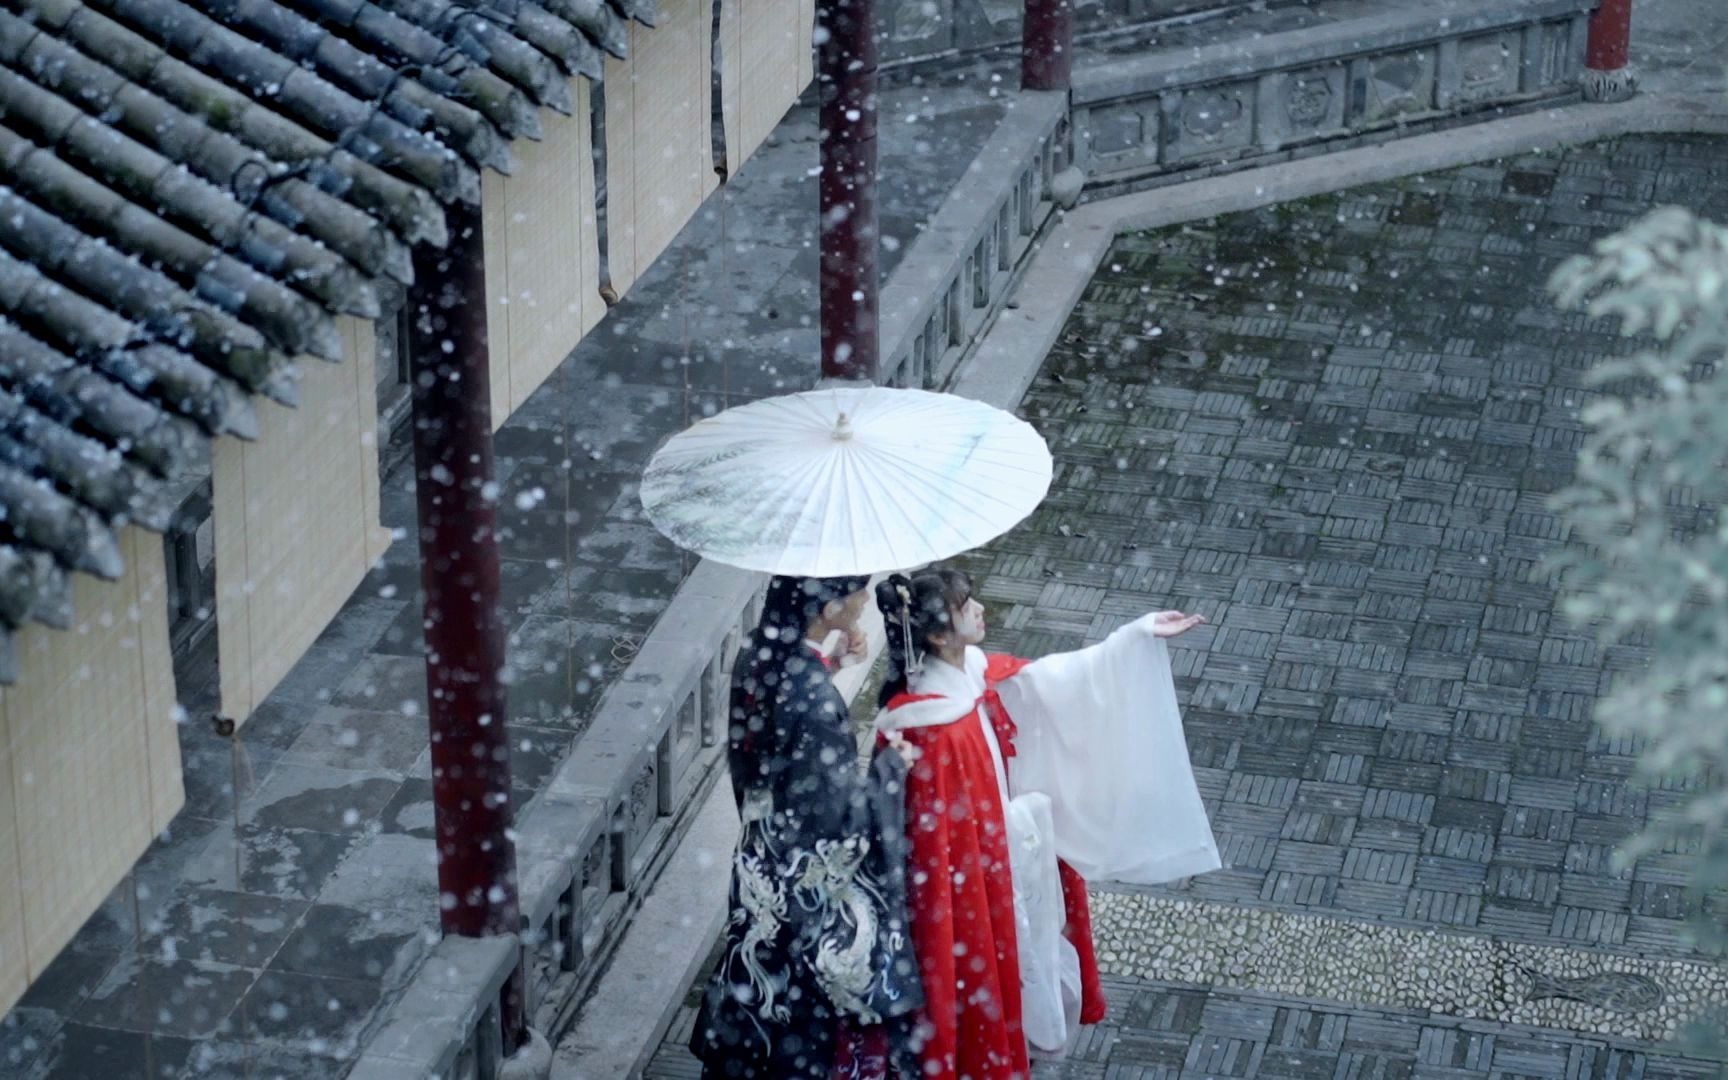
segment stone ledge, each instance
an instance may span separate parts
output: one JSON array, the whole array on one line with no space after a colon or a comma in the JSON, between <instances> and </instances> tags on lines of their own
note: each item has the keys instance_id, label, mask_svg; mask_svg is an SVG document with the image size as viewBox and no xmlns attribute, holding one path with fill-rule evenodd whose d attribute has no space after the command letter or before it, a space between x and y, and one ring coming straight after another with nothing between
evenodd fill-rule
<instances>
[{"instance_id":1,"label":"stone ledge","mask_svg":"<svg viewBox=\"0 0 1728 1080\"><path fill-rule=\"evenodd\" d=\"M640 909L636 912L610 964L560 1046L554 1068L555 1080L584 1080L637 1075L665 1031L667 1019L698 972L725 921L728 855L735 842L738 828L730 786L721 779L710 791Z\"/></svg>"},{"instance_id":2,"label":"stone ledge","mask_svg":"<svg viewBox=\"0 0 1728 1080\"><path fill-rule=\"evenodd\" d=\"M1002 207L1016 206L1024 217L1033 213L1030 203L1041 199L1049 168L1042 149L1058 134L1066 114L1066 96L1056 92L1019 94L1001 122L882 288L879 331L884 380L905 385L935 386L944 381L940 363L929 362L951 352L954 363L984 324L984 316L1002 296L994 286L1000 275L994 267L986 273L987 304L980 308L967 295L954 304L954 290L965 291L975 251L1001 241L997 235ZM918 356L921 340L936 323L941 325L948 340ZM1036 191L1018 191L1028 168L1043 164ZM1028 230L1019 220L1009 232L1020 239L1011 253L1014 260L1024 253ZM959 307L944 317L945 308Z\"/></svg>"},{"instance_id":3,"label":"stone ledge","mask_svg":"<svg viewBox=\"0 0 1728 1080\"><path fill-rule=\"evenodd\" d=\"M1526 152L1636 133L1728 135L1728 100L1716 95L1647 94L1620 104L1576 105L1482 123L1463 130L1422 134L1371 146L1256 167L1202 180L1181 180L1153 190L1092 202L1064 214L1040 242L1012 296L1019 306L1002 314L954 382L953 393L1011 409L1028 387L1074 306L1117 235L1235 213L1357 186Z\"/></svg>"},{"instance_id":4,"label":"stone ledge","mask_svg":"<svg viewBox=\"0 0 1728 1080\"><path fill-rule=\"evenodd\" d=\"M1575 105L1480 124L1467 129L1430 133L1339 153L1238 172L1202 182L1184 183L1090 204L1070 214L1051 242L1089 249L1078 237L1101 231L1111 238L1122 232L1146 230L1253 209L1366 184L1527 152L1638 133L1728 135L1728 101L1712 96L1650 95L1611 105ZM1066 271L1052 256L1049 268ZM1082 271L1089 276L1097 261Z\"/></svg>"},{"instance_id":5,"label":"stone ledge","mask_svg":"<svg viewBox=\"0 0 1728 1080\"><path fill-rule=\"evenodd\" d=\"M651 765L677 705L697 689L705 669L740 622L740 616L766 577L704 560L695 567L654 626L622 678L605 695L590 726L539 797L529 804L518 823L518 861L523 911L541 917L552 911L596 837L611 828L613 816L639 774Z\"/></svg>"},{"instance_id":6,"label":"stone ledge","mask_svg":"<svg viewBox=\"0 0 1728 1080\"><path fill-rule=\"evenodd\" d=\"M766 576L705 561L695 567L655 624L623 675L604 695L588 728L542 792L524 809L517 826L518 881L526 944L529 948L531 1007L558 1017L568 1008L570 994L591 982L618 941L617 929L657 877L657 868L695 808L687 802L720 760L710 710L715 689L702 682L736 645L734 639ZM678 726L688 701L696 711L697 737L676 744ZM544 987L533 969L537 963L555 968Z\"/></svg>"},{"instance_id":7,"label":"stone ledge","mask_svg":"<svg viewBox=\"0 0 1728 1080\"><path fill-rule=\"evenodd\" d=\"M991 227L991 221L978 213L979 207L998 204L1011 193L1030 146L1036 146L1062 119L1064 108L1063 94L1052 92L1031 92L1019 96L977 157L914 242L882 291L880 334L884 356L892 355L921 324L920 303L925 311L935 303L934 296L952 275L957 253L969 252Z\"/></svg>"},{"instance_id":8,"label":"stone ledge","mask_svg":"<svg viewBox=\"0 0 1728 1080\"><path fill-rule=\"evenodd\" d=\"M574 880L586 856L608 822L609 800L593 797L569 796L548 792L532 803L531 814L525 812L517 848L519 901L525 928L543 927L555 918L557 905Z\"/></svg>"},{"instance_id":9,"label":"stone ledge","mask_svg":"<svg viewBox=\"0 0 1728 1080\"><path fill-rule=\"evenodd\" d=\"M368 1054L357 1061L347 1076L350 1080L441 1080L442 1073L431 1068L392 1058L386 1058Z\"/></svg>"},{"instance_id":10,"label":"stone ledge","mask_svg":"<svg viewBox=\"0 0 1728 1080\"><path fill-rule=\"evenodd\" d=\"M1003 311L955 378L951 392L1003 409L1013 410L1029 388L1041 363L1115 237L1115 231L1098 219L1098 210L1110 204L1102 202L1076 211L1060 212L1055 227L1040 240L1029 258L1027 274L1013 292L1016 307Z\"/></svg>"},{"instance_id":11,"label":"stone ledge","mask_svg":"<svg viewBox=\"0 0 1728 1080\"><path fill-rule=\"evenodd\" d=\"M470 1032L495 1004L505 982L516 963L520 948L516 935L485 938L447 936L431 948L428 957L392 1008L384 1025L368 1039L364 1051L348 1075L351 1080L406 1080L445 1076L463 1052ZM499 1050L495 1045L490 1048L495 1060ZM484 1029L478 1035L485 1041Z\"/></svg>"}]
</instances>

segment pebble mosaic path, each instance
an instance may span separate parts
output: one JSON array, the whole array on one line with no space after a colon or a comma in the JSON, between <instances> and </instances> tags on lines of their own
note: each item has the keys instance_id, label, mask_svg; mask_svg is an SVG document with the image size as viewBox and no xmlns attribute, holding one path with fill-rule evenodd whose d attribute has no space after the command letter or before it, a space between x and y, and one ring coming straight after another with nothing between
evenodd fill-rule
<instances>
[{"instance_id":1,"label":"pebble mosaic path","mask_svg":"<svg viewBox=\"0 0 1728 1080\"><path fill-rule=\"evenodd\" d=\"M1272 992L1317 1001L1425 1011L1437 1015L1658 1041L1671 1038L1704 1008L1728 1004L1728 969L1706 961L1658 960L1523 943L1379 922L1099 891L1094 902L1094 928L1103 973L1158 983L1179 983Z\"/></svg>"},{"instance_id":2,"label":"pebble mosaic path","mask_svg":"<svg viewBox=\"0 0 1728 1080\"><path fill-rule=\"evenodd\" d=\"M1049 500L1032 519L966 563L991 614L993 646L1028 656L1077 647L1154 608L1201 610L1211 623L1174 643L1173 657L1191 754L1227 867L1178 887L1098 894L1099 940L1113 995L1112 1018L1039 1076L1376 1078L1453 1077L1634 1078L1715 1076L1716 1065L1686 1058L1665 1036L1703 1004L1728 1002L1728 975L1685 934L1684 851L1668 850L1619 868L1614 848L1681 795L1634 781L1634 747L1595 731L1591 707L1613 673L1642 663L1637 649L1603 649L1559 618L1553 594L1531 574L1566 531L1545 501L1572 474L1586 369L1628 347L1611 324L1555 311L1543 288L1557 262L1659 205L1678 204L1728 220L1728 145L1708 138L1635 138L1449 171L1117 240L1021 405L1052 445L1058 468ZM691 1076L685 1010L649 1076Z\"/></svg>"}]
</instances>

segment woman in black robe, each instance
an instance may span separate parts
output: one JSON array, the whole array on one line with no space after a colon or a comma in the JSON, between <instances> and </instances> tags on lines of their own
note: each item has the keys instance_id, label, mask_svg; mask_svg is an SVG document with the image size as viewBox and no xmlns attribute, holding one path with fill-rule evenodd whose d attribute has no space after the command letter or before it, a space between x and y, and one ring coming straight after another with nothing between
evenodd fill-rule
<instances>
[{"instance_id":1,"label":"woman in black robe","mask_svg":"<svg viewBox=\"0 0 1728 1080\"><path fill-rule=\"evenodd\" d=\"M910 1023L921 1002L920 984L906 928L904 873L903 762L887 754L870 770L861 765L846 703L831 681L823 643L836 632L860 642L857 620L868 600L865 578L815 579L776 577L770 584L761 623L745 643L736 665L731 694L729 765L742 830L733 860L729 915L723 952L706 992L690 1045L709 1077L779 1078L884 1075L890 1056L901 1057L909 1050Z\"/></svg>"}]
</instances>

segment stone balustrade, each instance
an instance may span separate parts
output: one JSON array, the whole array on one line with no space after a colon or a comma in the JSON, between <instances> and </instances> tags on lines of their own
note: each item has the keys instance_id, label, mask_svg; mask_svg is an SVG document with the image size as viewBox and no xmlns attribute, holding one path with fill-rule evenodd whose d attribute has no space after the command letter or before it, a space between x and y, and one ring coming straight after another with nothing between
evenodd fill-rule
<instances>
[{"instance_id":1,"label":"stone balustrade","mask_svg":"<svg viewBox=\"0 0 1728 1080\"><path fill-rule=\"evenodd\" d=\"M1068 164L1066 108L1062 93L1024 93L910 249L881 293L882 380L889 385L934 388L944 386L1001 306L1014 273L1054 208L1050 193L1052 177Z\"/></svg>"},{"instance_id":2,"label":"stone balustrade","mask_svg":"<svg viewBox=\"0 0 1728 1080\"><path fill-rule=\"evenodd\" d=\"M1086 171L1090 190L1103 195L1153 185L1173 176L1275 154L1293 155L1409 128L1497 116L1510 109L1576 94L1593 0L1533 0L1513 5L1494 0L1433 0L1424 3L1348 0L1327 7L1325 22L1255 37L1229 38L1192 48L1150 50L1108 62L1075 67L1073 97L1077 163Z\"/></svg>"}]
</instances>

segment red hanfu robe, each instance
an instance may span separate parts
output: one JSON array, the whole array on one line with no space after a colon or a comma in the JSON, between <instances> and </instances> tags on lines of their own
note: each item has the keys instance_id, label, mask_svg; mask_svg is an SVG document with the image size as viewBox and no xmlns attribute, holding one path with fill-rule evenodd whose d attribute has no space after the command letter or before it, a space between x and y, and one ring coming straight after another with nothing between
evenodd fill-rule
<instances>
[{"instance_id":1,"label":"red hanfu robe","mask_svg":"<svg viewBox=\"0 0 1728 1080\"><path fill-rule=\"evenodd\" d=\"M1127 624L1098 645L1029 662L968 648L963 669L931 657L876 722L883 732L897 732L919 752L907 778L908 908L926 1001L927 1041L921 1051L925 1076L947 1080L1004 1080L1029 1074L1028 1035L1044 1050L1058 1052L1081 1024L1101 1021L1105 1007L1091 935L1086 879L1150 885L1216 869L1221 863L1187 754L1167 647L1152 616Z\"/></svg>"},{"instance_id":2,"label":"red hanfu robe","mask_svg":"<svg viewBox=\"0 0 1728 1080\"><path fill-rule=\"evenodd\" d=\"M987 656L985 701L958 721L898 729L919 753L907 779L906 805L910 845L908 896L914 942L925 992L924 1076L936 1080L1004 1080L1029 1076L1028 1044L1021 1026L1021 988L1013 886L999 775L990 735L1004 759L1013 757L1014 725L993 692L997 683L1017 673L1029 662L997 653ZM1081 1023L1101 1021L1107 1011L1095 959L1085 881L1069 867L1060 863L1067 936L1079 954L1082 988ZM902 694L887 703L890 712L939 696Z\"/></svg>"}]
</instances>

